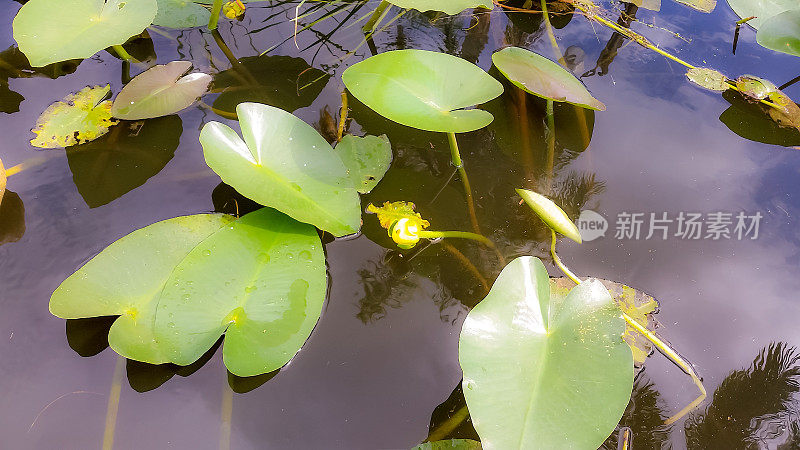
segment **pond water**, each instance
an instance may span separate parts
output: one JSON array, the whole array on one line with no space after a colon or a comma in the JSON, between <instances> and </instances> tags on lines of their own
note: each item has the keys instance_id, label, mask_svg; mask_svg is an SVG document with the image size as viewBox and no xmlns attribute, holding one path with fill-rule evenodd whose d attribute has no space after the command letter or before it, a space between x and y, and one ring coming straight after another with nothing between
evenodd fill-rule
<instances>
[{"instance_id":1,"label":"pond water","mask_svg":"<svg viewBox=\"0 0 800 450\"><path fill-rule=\"evenodd\" d=\"M104 437L109 396L117 385L121 390L114 436L115 448L217 448L229 438L230 448L365 449L411 449L463 405L457 350L460 325L503 266L495 254L467 242L447 241L400 254L372 216L365 216L362 236L328 243L329 295L321 320L301 352L279 372L247 379L227 375L219 350L187 368L123 362L106 345L107 319L64 321L48 313L49 295L66 277L116 239L161 219L209 211L242 212L253 208L206 166L197 137L203 124L212 120L235 124L215 113L245 99L274 103L326 132L340 106L341 71L371 54L356 26L347 28L365 9L345 21L346 11L292 38L295 2L251 4L243 21L221 21L219 36L263 86L235 89L235 72L217 76L214 92L180 114L129 126L128 133L148 134L146 139L67 150L35 151L30 128L47 105L88 85L111 83L113 93L147 65L126 65L106 51L82 62L62 63L63 76L53 78L21 70L10 24L20 4L2 0L0 41L3 81L0 157L7 167L27 161L31 167L10 178L0 217L0 445L8 449L98 448ZM581 244L560 241L560 256L578 274L622 282L653 295L661 303L658 332L695 365L711 395L699 412L714 402L704 420L696 414L668 428L658 424L697 396L692 381L660 354L651 355L638 377L633 410L621 424L633 428L635 448L800 448L797 380L776 368L775 357L748 371L759 353L772 342L799 345L800 240L795 217L800 215L800 154L793 148L747 140L731 131L718 117L731 105L721 96L688 83L683 67L635 44L623 41L613 60L582 80L608 110L578 117L573 107L557 107L555 194L570 215L589 208L608 219L606 236ZM505 94L484 107L496 116L489 128L459 136L461 151L475 196L478 222L507 260L530 253L548 262L549 233L518 200L514 187L540 188L545 178L544 104L507 84ZM385 178L362 203L408 200L439 229L469 229L464 192L450 165L446 138L388 122L351 98L351 133L387 134L393 145L394 163ZM799 60L758 47L753 31L743 27L735 56L731 51L735 15L723 0L710 15L664 0L660 13L639 9L632 28L684 59L731 75L756 74L781 85L800 74ZM489 70L493 51L510 44L553 56L541 22L524 15L508 15L498 8L490 14L443 17L408 12L375 37L374 49L422 48L455 54ZM128 50L149 64L189 59L196 69L215 74L232 68L214 35L204 29L156 30ZM658 230L646 240L651 214L675 219L682 213L762 215L757 238L682 239L674 221L665 240ZM582 58L583 73L591 70L613 33L576 15L555 31L561 47ZM615 236L625 213L644 213L641 236ZM800 145L800 139L766 130L762 140ZM478 438L469 422L463 422L450 436ZM800 82L785 89L786 95L800 99Z\"/></svg>"}]
</instances>

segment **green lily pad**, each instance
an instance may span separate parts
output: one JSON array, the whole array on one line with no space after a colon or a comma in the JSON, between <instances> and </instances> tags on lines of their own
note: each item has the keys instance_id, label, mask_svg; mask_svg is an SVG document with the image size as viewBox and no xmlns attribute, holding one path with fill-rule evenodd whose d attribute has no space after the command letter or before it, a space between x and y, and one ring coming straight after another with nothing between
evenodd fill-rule
<instances>
[{"instance_id":1,"label":"green lily pad","mask_svg":"<svg viewBox=\"0 0 800 450\"><path fill-rule=\"evenodd\" d=\"M716 6L717 0L676 0L677 2L696 10L702 12L706 13L710 13L714 10Z\"/></svg>"},{"instance_id":2,"label":"green lily pad","mask_svg":"<svg viewBox=\"0 0 800 450\"><path fill-rule=\"evenodd\" d=\"M522 449L598 448L614 430L630 399L633 383L633 367L631 350L621 338L626 326L618 308L606 288L598 280L588 280L573 288L565 298L551 292L547 271L539 259L527 256L515 259L504 268L487 296L467 316L460 335L459 360L464 374L463 390L473 423L485 448Z\"/></svg>"},{"instance_id":3,"label":"green lily pad","mask_svg":"<svg viewBox=\"0 0 800 450\"><path fill-rule=\"evenodd\" d=\"M454 439L450 440L446 440L423 443L411 450L481 450L482 447L480 442L468 439Z\"/></svg>"},{"instance_id":4,"label":"green lily pad","mask_svg":"<svg viewBox=\"0 0 800 450\"><path fill-rule=\"evenodd\" d=\"M477 109L466 110L462 109L486 102L502 94L502 85L477 66L465 60L447 54L421 50L396 50L373 56L350 67L344 72L342 78L348 90L363 103L386 118L405 125L427 131L460 133L477 130L488 125L494 119L490 113Z\"/></svg>"},{"instance_id":5,"label":"green lily pad","mask_svg":"<svg viewBox=\"0 0 800 450\"><path fill-rule=\"evenodd\" d=\"M605 105L593 97L582 83L571 73L556 63L536 53L517 47L509 47L492 54L492 60L496 67L516 86L531 94L547 99L559 102L565 102L595 110L605 110Z\"/></svg>"},{"instance_id":6,"label":"green lily pad","mask_svg":"<svg viewBox=\"0 0 800 450\"><path fill-rule=\"evenodd\" d=\"M154 21L158 7L156 0L31 0L20 9L13 22L13 35L20 48L28 58L32 66L39 67L64 60L89 58L99 51L114 45L121 45L131 37L140 33Z\"/></svg>"},{"instance_id":7,"label":"green lily pad","mask_svg":"<svg viewBox=\"0 0 800 450\"><path fill-rule=\"evenodd\" d=\"M763 22L757 34L757 42L764 47L773 50L796 56L800 56L800 9L798 9L783 12L770 18ZM800 4L796 6L800 8Z\"/></svg>"},{"instance_id":8,"label":"green lily pad","mask_svg":"<svg viewBox=\"0 0 800 450\"><path fill-rule=\"evenodd\" d=\"M346 134L334 149L342 160L355 187L361 193L369 193L380 181L388 170L392 160L392 150L391 145L386 135L358 137Z\"/></svg>"},{"instance_id":9,"label":"green lily pad","mask_svg":"<svg viewBox=\"0 0 800 450\"><path fill-rule=\"evenodd\" d=\"M764 22L769 18L789 10L798 8L798 4L796 0L727 0L730 6L739 17L743 19L755 16L755 18L748 21L747 24L758 30Z\"/></svg>"},{"instance_id":10,"label":"green lily pad","mask_svg":"<svg viewBox=\"0 0 800 450\"><path fill-rule=\"evenodd\" d=\"M210 75L202 73L193 73L183 76L191 68L192 63L188 61L174 61L164 65L157 65L136 76L123 88L114 101L111 111L113 117L129 120L147 119L172 114L182 110L196 101L207 89L212 80Z\"/></svg>"},{"instance_id":11,"label":"green lily pad","mask_svg":"<svg viewBox=\"0 0 800 450\"><path fill-rule=\"evenodd\" d=\"M358 194L347 174L344 164L325 139L309 125L286 111L266 105L254 103L240 103L236 109L244 140L229 126L216 122L210 122L203 127L200 138L207 164L228 184L245 196L261 204L275 208L302 222L309 223L338 236L356 233L360 229L361 212Z\"/></svg>"},{"instance_id":12,"label":"green lily pad","mask_svg":"<svg viewBox=\"0 0 800 450\"><path fill-rule=\"evenodd\" d=\"M70 94L63 99L50 105L38 118L35 126L31 131L37 136L30 141L33 146L43 148L57 148L70 146L91 141L107 133L110 126L116 124L110 113L112 105L111 101L103 101L108 95L110 91L110 85L102 86L87 87L74 94Z\"/></svg>"},{"instance_id":13,"label":"green lily pad","mask_svg":"<svg viewBox=\"0 0 800 450\"><path fill-rule=\"evenodd\" d=\"M216 75L214 79L214 87L224 89L214 102L213 107L221 111L233 113L239 103L249 102L262 103L292 112L311 105L325 86L330 76L321 70L312 67L302 58L277 55L262 55L242 58L237 65Z\"/></svg>"},{"instance_id":14,"label":"green lily pad","mask_svg":"<svg viewBox=\"0 0 800 450\"><path fill-rule=\"evenodd\" d=\"M112 326L108 337L109 345L118 353L127 358L154 364L169 362L155 340L152 327L159 299L173 269L202 241L233 221L233 217L219 214L202 214L175 218L159 222L135 231L113 243L65 280L55 291L50 300L50 312L59 318L70 319L120 315Z\"/></svg>"},{"instance_id":15,"label":"green lily pad","mask_svg":"<svg viewBox=\"0 0 800 450\"><path fill-rule=\"evenodd\" d=\"M713 69L705 68L692 68L687 71L686 76L690 81L699 86L713 91L722 92L730 88L727 77L720 72Z\"/></svg>"},{"instance_id":16,"label":"green lily pad","mask_svg":"<svg viewBox=\"0 0 800 450\"><path fill-rule=\"evenodd\" d=\"M154 330L157 341L171 361L185 366L198 359L224 334L223 357L229 371L238 376L252 376L276 370L286 364L306 341L320 316L327 289L325 258L317 231L310 225L300 223L270 208L264 208L246 215L197 245L174 269L162 293L155 320Z\"/></svg>"},{"instance_id":17,"label":"green lily pad","mask_svg":"<svg viewBox=\"0 0 800 450\"><path fill-rule=\"evenodd\" d=\"M554 231L561 234L578 243L582 242L580 232L575 224L562 209L551 200L533 191L524 189L516 189L516 191L538 216Z\"/></svg>"},{"instance_id":18,"label":"green lily pad","mask_svg":"<svg viewBox=\"0 0 800 450\"><path fill-rule=\"evenodd\" d=\"M467 9L476 8L480 7L491 10L494 6L491 0L436 0L435 2L428 0L389 0L389 2L399 7L409 9L415 9L422 12L433 11L438 11L443 12L449 15L455 15Z\"/></svg>"},{"instance_id":19,"label":"green lily pad","mask_svg":"<svg viewBox=\"0 0 800 450\"><path fill-rule=\"evenodd\" d=\"M210 15L209 9L204 7L197 3L190 0L157 0L158 6L158 11L153 21L153 25L156 25L171 28L186 28L204 26L208 26Z\"/></svg>"},{"instance_id":20,"label":"green lily pad","mask_svg":"<svg viewBox=\"0 0 800 450\"><path fill-rule=\"evenodd\" d=\"M145 121L121 123L104 136L92 142L71 147L66 150L67 161L73 176L73 181L87 205L92 208L107 204L142 185L162 170L173 157L178 146L183 128L180 117L174 115Z\"/></svg>"}]
</instances>

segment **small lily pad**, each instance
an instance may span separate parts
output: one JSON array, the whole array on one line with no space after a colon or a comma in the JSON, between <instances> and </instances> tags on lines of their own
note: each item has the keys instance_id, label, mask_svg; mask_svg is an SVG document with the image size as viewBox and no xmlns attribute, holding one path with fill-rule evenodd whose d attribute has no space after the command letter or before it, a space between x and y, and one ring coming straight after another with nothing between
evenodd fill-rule
<instances>
[{"instance_id":1,"label":"small lily pad","mask_svg":"<svg viewBox=\"0 0 800 450\"><path fill-rule=\"evenodd\" d=\"M266 105L254 103L241 103L236 108L244 139L228 126L217 122L210 122L202 128L200 139L207 164L228 184L247 197L261 204L275 208L302 222L309 223L338 236L356 233L360 229L361 217L360 201L342 161L325 139L309 125L286 111Z\"/></svg>"},{"instance_id":2,"label":"small lily pad","mask_svg":"<svg viewBox=\"0 0 800 450\"><path fill-rule=\"evenodd\" d=\"M565 102L595 110L605 110L605 105L592 96L581 81L563 67L543 56L525 49L514 47L509 47L492 54L492 60L496 67L516 86L533 95L559 102Z\"/></svg>"},{"instance_id":3,"label":"small lily pad","mask_svg":"<svg viewBox=\"0 0 800 450\"><path fill-rule=\"evenodd\" d=\"M687 71L686 75L689 80L699 86L713 91L722 92L730 88L727 77L720 72L713 69L705 68L692 68Z\"/></svg>"},{"instance_id":4,"label":"small lily pad","mask_svg":"<svg viewBox=\"0 0 800 450\"><path fill-rule=\"evenodd\" d=\"M158 4L158 10L157 14L153 20L153 25L156 25L171 28L186 28L204 26L208 25L210 16L210 10L191 0L157 0Z\"/></svg>"},{"instance_id":5,"label":"small lily pad","mask_svg":"<svg viewBox=\"0 0 800 450\"><path fill-rule=\"evenodd\" d=\"M321 242L314 227L298 222L271 208L263 208L244 216L200 243L175 267L162 293L155 320L154 330L156 339L170 361L187 366L202 356L224 333L223 356L228 371L238 376L253 376L273 371L283 366L297 353L309 336L320 316L327 289L325 259Z\"/></svg>"},{"instance_id":6,"label":"small lily pad","mask_svg":"<svg viewBox=\"0 0 800 450\"><path fill-rule=\"evenodd\" d=\"M783 12L764 21L757 34L757 42L764 47L773 50L796 56L800 56L800 9L796 9Z\"/></svg>"},{"instance_id":7,"label":"small lily pad","mask_svg":"<svg viewBox=\"0 0 800 450\"><path fill-rule=\"evenodd\" d=\"M446 440L430 442L425 442L411 450L482 450L481 442L468 439L453 439L451 440Z\"/></svg>"},{"instance_id":8,"label":"small lily pad","mask_svg":"<svg viewBox=\"0 0 800 450\"><path fill-rule=\"evenodd\" d=\"M118 353L127 358L154 364L170 362L161 350L152 333L156 310L162 291L174 268L202 241L233 221L233 217L219 214L201 214L165 220L135 231L113 243L69 277L55 290L50 300L50 310L53 315L66 319L71 319L120 315L112 326L108 337L109 345Z\"/></svg>"},{"instance_id":9,"label":"small lily pad","mask_svg":"<svg viewBox=\"0 0 800 450\"><path fill-rule=\"evenodd\" d=\"M630 399L633 383L633 364L631 350L621 337L625 330L625 322L607 289L598 280L587 280L576 286L565 296L551 290L547 270L539 259L525 255L512 261L501 272L487 296L470 311L462 327L459 344L459 360L463 373L463 391L472 421L484 447L502 449L559 449L566 448L597 449L614 430Z\"/></svg>"},{"instance_id":10,"label":"small lily pad","mask_svg":"<svg viewBox=\"0 0 800 450\"><path fill-rule=\"evenodd\" d=\"M212 80L212 76L202 73L193 73L183 76L191 67L193 63L186 61L174 61L164 65L157 65L136 76L122 89L115 99L111 111L112 116L120 119L133 120L152 118L172 114L182 110L196 101L207 89Z\"/></svg>"},{"instance_id":11,"label":"small lily pad","mask_svg":"<svg viewBox=\"0 0 800 450\"><path fill-rule=\"evenodd\" d=\"M389 2L399 7L409 9L415 9L422 12L433 11L438 11L443 12L449 15L455 15L467 9L480 7L491 10L494 7L492 1L488 0L438 0L434 1L426 0L389 0Z\"/></svg>"},{"instance_id":12,"label":"small lily pad","mask_svg":"<svg viewBox=\"0 0 800 450\"><path fill-rule=\"evenodd\" d=\"M392 160L392 150L391 145L386 135L358 137L346 134L334 149L342 160L354 185L359 192L365 194L370 192L380 181L388 170Z\"/></svg>"},{"instance_id":13,"label":"small lily pad","mask_svg":"<svg viewBox=\"0 0 800 450\"><path fill-rule=\"evenodd\" d=\"M110 85L102 86L86 87L77 93L69 95L62 100L51 104L39 117L32 131L37 136L30 141L33 146L43 148L57 148L70 146L91 141L107 133L110 126L117 123L111 116L112 101L103 101L108 95L110 91Z\"/></svg>"},{"instance_id":14,"label":"small lily pad","mask_svg":"<svg viewBox=\"0 0 800 450\"><path fill-rule=\"evenodd\" d=\"M747 24L758 30L767 19L786 11L798 8L797 0L728 0L728 4L740 18L744 19L754 17L746 22Z\"/></svg>"},{"instance_id":15,"label":"small lily pad","mask_svg":"<svg viewBox=\"0 0 800 450\"><path fill-rule=\"evenodd\" d=\"M342 78L348 90L363 103L384 117L404 125L427 131L460 133L477 130L488 125L493 119L491 113L478 109L464 109L490 100L502 94L503 89L501 84L477 66L461 58L438 52L411 49L385 52L369 58L350 67L343 73Z\"/></svg>"},{"instance_id":16,"label":"small lily pad","mask_svg":"<svg viewBox=\"0 0 800 450\"><path fill-rule=\"evenodd\" d=\"M157 13L158 7L156 0L29 0L19 11L13 21L13 35L20 48L28 58L32 66L39 67L64 60L89 58L99 51L111 46L123 44L131 37L140 33L152 23Z\"/></svg>"},{"instance_id":17,"label":"small lily pad","mask_svg":"<svg viewBox=\"0 0 800 450\"><path fill-rule=\"evenodd\" d=\"M676 0L677 2L696 10L702 12L706 13L710 13L714 10L716 6L717 0Z\"/></svg>"}]
</instances>

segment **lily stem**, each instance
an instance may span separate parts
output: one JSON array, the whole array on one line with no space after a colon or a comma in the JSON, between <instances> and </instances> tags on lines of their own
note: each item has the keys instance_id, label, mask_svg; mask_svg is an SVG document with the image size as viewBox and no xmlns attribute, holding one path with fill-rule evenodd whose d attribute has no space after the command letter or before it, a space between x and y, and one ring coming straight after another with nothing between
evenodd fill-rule
<instances>
[{"instance_id":1,"label":"lily stem","mask_svg":"<svg viewBox=\"0 0 800 450\"><path fill-rule=\"evenodd\" d=\"M113 48L118 55L119 57L128 62L139 62L134 58L124 49L122 45L114 45Z\"/></svg>"},{"instance_id":2,"label":"lily stem","mask_svg":"<svg viewBox=\"0 0 800 450\"><path fill-rule=\"evenodd\" d=\"M428 239L451 238L458 238L474 240L488 246L493 246L492 242L484 236L479 234L469 232L457 231L439 231L421 230L416 234L421 238Z\"/></svg>"},{"instance_id":3,"label":"lily stem","mask_svg":"<svg viewBox=\"0 0 800 450\"><path fill-rule=\"evenodd\" d=\"M559 269L570 279L577 284L581 284L581 280L567 267L563 264L560 258L556 252L556 235L555 231L551 230L551 245L550 252L554 262Z\"/></svg>"},{"instance_id":4,"label":"lily stem","mask_svg":"<svg viewBox=\"0 0 800 450\"><path fill-rule=\"evenodd\" d=\"M209 20L208 29L211 30L216 30L218 24L219 18L223 4L223 0L214 0L211 11L211 15Z\"/></svg>"},{"instance_id":5,"label":"lily stem","mask_svg":"<svg viewBox=\"0 0 800 450\"><path fill-rule=\"evenodd\" d=\"M337 142L340 142L342 140L348 116L348 96L346 91L342 91L341 95L342 103L340 114L340 118L337 131Z\"/></svg>"},{"instance_id":6,"label":"lily stem","mask_svg":"<svg viewBox=\"0 0 800 450\"><path fill-rule=\"evenodd\" d=\"M546 192L550 193L552 189L552 183L554 172L555 137L554 103L554 101L548 98L546 105L547 137L547 143L548 147L546 173Z\"/></svg>"},{"instance_id":7,"label":"lily stem","mask_svg":"<svg viewBox=\"0 0 800 450\"><path fill-rule=\"evenodd\" d=\"M372 33L381 20L385 13L387 9L391 7L391 5L387 0L382 0L380 4L377 6L372 15L362 28L364 33Z\"/></svg>"},{"instance_id":8,"label":"lily stem","mask_svg":"<svg viewBox=\"0 0 800 450\"><path fill-rule=\"evenodd\" d=\"M233 391L228 382L227 375L224 379L224 382L222 394L221 409L220 435L219 448L221 450L230 450L232 425L233 397Z\"/></svg>"},{"instance_id":9,"label":"lily stem","mask_svg":"<svg viewBox=\"0 0 800 450\"><path fill-rule=\"evenodd\" d=\"M480 228L478 223L477 216L473 199L472 192L468 177L465 171L461 157L455 133L447 133L451 154L451 159L453 164L457 169L464 188L469 211L471 225L476 234L481 234Z\"/></svg>"},{"instance_id":10,"label":"lily stem","mask_svg":"<svg viewBox=\"0 0 800 450\"><path fill-rule=\"evenodd\" d=\"M126 358L118 356L116 362L108 401L102 448L104 450L111 450L113 446L116 425L120 399L122 379L124 375L125 365Z\"/></svg>"}]
</instances>

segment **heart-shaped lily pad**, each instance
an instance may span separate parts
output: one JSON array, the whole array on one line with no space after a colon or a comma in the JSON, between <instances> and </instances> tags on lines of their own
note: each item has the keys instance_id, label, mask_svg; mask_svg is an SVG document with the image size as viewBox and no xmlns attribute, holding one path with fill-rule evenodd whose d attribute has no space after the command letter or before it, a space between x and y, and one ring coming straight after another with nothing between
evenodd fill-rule
<instances>
[{"instance_id":1,"label":"heart-shaped lily pad","mask_svg":"<svg viewBox=\"0 0 800 450\"><path fill-rule=\"evenodd\" d=\"M360 229L361 212L358 194L351 181L341 160L325 139L309 125L286 111L266 105L254 103L240 103L236 109L244 140L229 126L216 122L210 122L203 127L200 138L207 164L228 184L245 196L261 204L275 208L302 222L309 223L338 236L356 233Z\"/></svg>"},{"instance_id":2,"label":"heart-shaped lily pad","mask_svg":"<svg viewBox=\"0 0 800 450\"><path fill-rule=\"evenodd\" d=\"M596 110L605 110L605 105L593 97L582 83L571 73L556 63L536 53L517 47L509 47L493 54L492 59L496 67L516 86L533 95L559 102L565 102Z\"/></svg>"},{"instance_id":3,"label":"heart-shaped lily pad","mask_svg":"<svg viewBox=\"0 0 800 450\"><path fill-rule=\"evenodd\" d=\"M140 33L153 22L158 9L157 0L30 0L20 9L13 22L13 35L20 48L28 58L32 66L39 67L64 60L89 58L99 51L114 45L121 45L131 37Z\"/></svg>"},{"instance_id":4,"label":"heart-shaped lily pad","mask_svg":"<svg viewBox=\"0 0 800 450\"><path fill-rule=\"evenodd\" d=\"M239 376L252 376L276 370L288 362L308 338L320 315L327 289L325 260L319 236L312 226L298 222L270 208L264 208L245 216L198 244L174 269L162 293L155 320L155 337L170 361L186 366L203 355L225 333L223 355L228 371Z\"/></svg>"},{"instance_id":5,"label":"heart-shaped lily pad","mask_svg":"<svg viewBox=\"0 0 800 450\"><path fill-rule=\"evenodd\" d=\"M764 47L773 50L789 54L796 56L800 56L800 2L796 9L783 12L772 17L763 22L757 34L757 42Z\"/></svg>"},{"instance_id":6,"label":"heart-shaped lily pad","mask_svg":"<svg viewBox=\"0 0 800 450\"><path fill-rule=\"evenodd\" d=\"M785 11L798 8L797 0L727 0L730 6L738 16L744 18L756 17L747 21L747 24L758 30L765 21L770 18Z\"/></svg>"},{"instance_id":7,"label":"heart-shaped lily pad","mask_svg":"<svg viewBox=\"0 0 800 450\"><path fill-rule=\"evenodd\" d=\"M210 10L191 0L157 0L158 6L158 10L157 14L153 20L153 24L156 25L171 28L188 28L208 25L210 14Z\"/></svg>"},{"instance_id":8,"label":"heart-shaped lily pad","mask_svg":"<svg viewBox=\"0 0 800 450\"><path fill-rule=\"evenodd\" d=\"M50 301L50 312L58 317L68 319L120 315L112 326L108 338L109 344L118 354L131 359L156 364L169 362L162 352L153 335L153 322L161 293L174 268L202 241L233 221L233 217L219 214L201 214L174 218L159 222L133 232L110 245L64 281L54 292Z\"/></svg>"},{"instance_id":9,"label":"heart-shaped lily pad","mask_svg":"<svg viewBox=\"0 0 800 450\"><path fill-rule=\"evenodd\" d=\"M409 9L415 9L422 12L433 11L439 11L451 15L455 15L467 9L480 7L491 10L493 7L492 1L488 0L438 0L434 1L426 0L389 0L389 2L399 7Z\"/></svg>"},{"instance_id":10,"label":"heart-shaped lily pad","mask_svg":"<svg viewBox=\"0 0 800 450\"><path fill-rule=\"evenodd\" d=\"M342 160L355 187L361 193L369 193L380 181L388 170L392 160L392 150L391 145L386 135L358 137L346 134L336 146L335 151Z\"/></svg>"},{"instance_id":11,"label":"heart-shaped lily pad","mask_svg":"<svg viewBox=\"0 0 800 450\"><path fill-rule=\"evenodd\" d=\"M489 101L503 93L501 84L477 66L463 59L443 53L410 49L392 51L373 56L350 67L344 72L342 78L348 90L363 103L386 118L402 124L427 131L460 133L477 130L488 125L494 119L490 113L477 109L468 110L462 109Z\"/></svg>"},{"instance_id":12,"label":"heart-shaped lily pad","mask_svg":"<svg viewBox=\"0 0 800 450\"><path fill-rule=\"evenodd\" d=\"M131 120L145 119L163 116L178 112L189 106L206 91L212 80L210 75L202 73L193 73L183 76L191 67L193 63L186 61L174 61L164 65L157 65L138 75L129 82L115 98L111 111L112 116L122 119Z\"/></svg>"},{"instance_id":13,"label":"heart-shaped lily pad","mask_svg":"<svg viewBox=\"0 0 800 450\"><path fill-rule=\"evenodd\" d=\"M565 298L551 291L547 271L539 259L527 256L515 259L504 268L487 296L467 316L460 335L459 360L464 374L463 390L474 426L485 448L512 449L598 448L614 430L630 398L633 382L633 367L631 350L621 338L625 328L625 322L606 288L598 280L587 280L573 288Z\"/></svg>"},{"instance_id":14,"label":"heart-shaped lily pad","mask_svg":"<svg viewBox=\"0 0 800 450\"><path fill-rule=\"evenodd\" d=\"M112 105L111 101L103 101L108 95L110 91L110 85L102 86L87 87L76 93L70 94L63 99L50 105L38 118L35 126L31 131L37 136L30 141L33 146L43 148L53 148L66 147L91 141L107 133L110 126L116 124L110 113Z\"/></svg>"}]
</instances>

